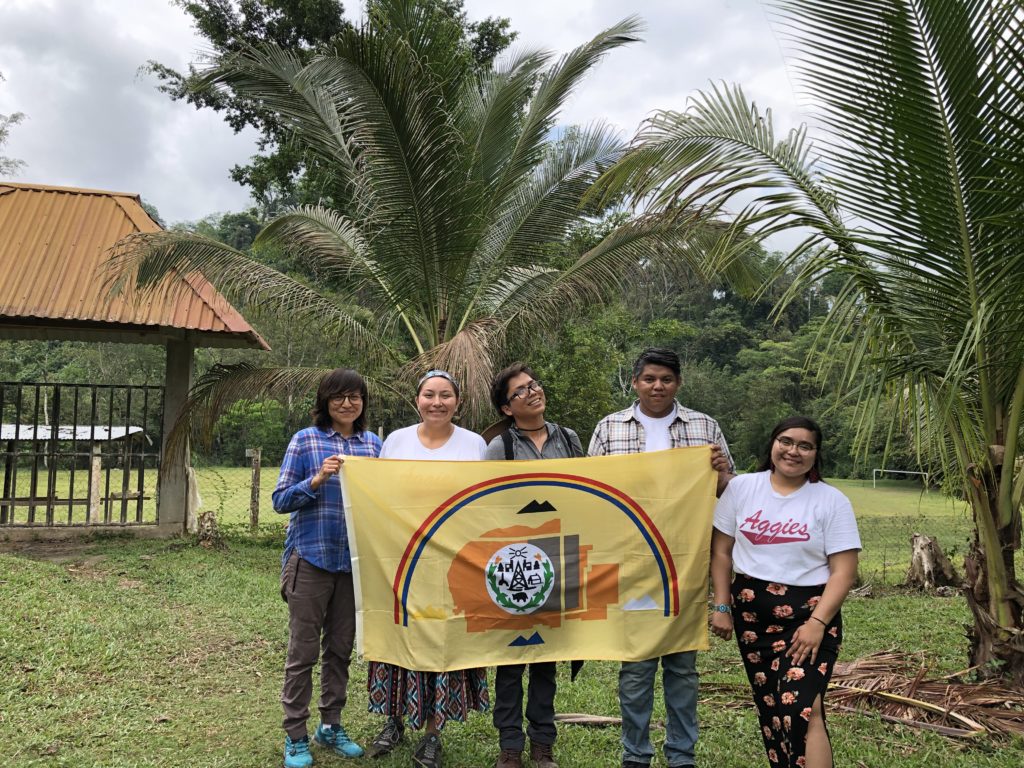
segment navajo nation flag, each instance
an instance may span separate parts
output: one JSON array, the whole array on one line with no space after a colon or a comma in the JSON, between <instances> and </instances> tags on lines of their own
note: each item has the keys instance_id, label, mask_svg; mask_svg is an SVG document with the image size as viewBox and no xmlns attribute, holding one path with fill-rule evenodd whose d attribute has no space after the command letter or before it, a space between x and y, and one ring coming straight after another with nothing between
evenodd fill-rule
<instances>
[{"instance_id":1,"label":"navajo nation flag","mask_svg":"<svg viewBox=\"0 0 1024 768\"><path fill-rule=\"evenodd\" d=\"M708 446L620 456L512 462L444 462L346 458L342 473L359 608L359 649L366 658L422 671L447 671L478 666L576 659L643 660L674 651L707 649L706 613L710 536L716 484Z\"/></svg>"}]
</instances>

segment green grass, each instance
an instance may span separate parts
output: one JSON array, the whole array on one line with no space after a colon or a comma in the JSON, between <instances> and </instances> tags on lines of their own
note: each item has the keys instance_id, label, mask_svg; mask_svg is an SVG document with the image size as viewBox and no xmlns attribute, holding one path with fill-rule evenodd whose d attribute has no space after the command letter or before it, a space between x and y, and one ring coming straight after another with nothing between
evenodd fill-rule
<instances>
[{"instance_id":1,"label":"green grass","mask_svg":"<svg viewBox=\"0 0 1024 768\"><path fill-rule=\"evenodd\" d=\"M879 481L877 489L867 480L838 480L833 483L850 497L857 515L864 546L861 561L861 574L865 581L893 584L903 581L909 563L911 534L918 532L936 536L953 561L959 565L970 541L972 525L967 508L936 491L926 493L914 482L894 480ZM249 525L251 469L243 467L208 467L196 469L203 510L214 510L220 523L228 527ZM272 509L271 494L277 479L278 467L263 467L260 483L260 524L270 530L284 529L288 515L278 515ZM144 522L155 522L155 470L146 470L146 494L152 498L144 503ZM81 498L88 497L88 473L83 470L75 473L75 494ZM56 473L57 494L67 498L71 477L66 470ZM18 495L26 495L29 487L29 470L21 469L18 478ZM122 473L114 468L111 472L111 488L115 493L121 490ZM55 508L55 522L59 525L67 524L67 504ZM86 506L74 508L72 523L85 523ZM120 519L122 502L115 498L111 503L111 514L115 522ZM16 522L25 523L28 508L20 505L16 510ZM128 521L134 521L136 510L135 500L128 500ZM36 521L44 520L45 507L37 507ZM133 474L129 481L130 489L136 488L137 476ZM45 474L40 482L45 484Z\"/></svg>"},{"instance_id":2,"label":"green grass","mask_svg":"<svg viewBox=\"0 0 1024 768\"><path fill-rule=\"evenodd\" d=\"M197 471L204 509L213 509L230 536L228 552L207 552L184 541L138 542L127 539L98 539L75 561L60 564L0 554L0 738L8 764L23 766L258 766L279 764L279 686L287 639L285 607L277 595L279 556L287 516L276 515L269 505L277 468L264 468L261 479L261 533L253 538L239 534L249 521L249 468L207 468ZM887 480L872 489L870 481L835 481L854 503L863 539L862 574L866 580L892 584L902 580L908 563L911 532L934 534L959 564L972 526L964 506L909 482ZM938 674L965 667L963 626L970 620L963 600L920 597L883 589L877 598L848 602L846 659L881 650L923 651ZM965 744L886 724L867 715L831 714L837 765L1007 768L1024 763L1024 742ZM702 674L700 764L726 768L744 768L764 764L739 659L733 644L719 643L699 658ZM616 664L589 663L576 684L561 670L558 710L617 715ZM561 726L558 756L562 766L615 766L619 764L618 730ZM473 715L467 725L453 725L446 733L446 766L492 765L497 743L487 715ZM380 722L365 712L365 665L355 663L346 718L351 733L366 742ZM382 768L409 764L410 747L374 763ZM318 766L344 765L342 760L318 754ZM656 699L655 720L664 718L663 704Z\"/></svg>"},{"instance_id":3,"label":"green grass","mask_svg":"<svg viewBox=\"0 0 1024 768\"><path fill-rule=\"evenodd\" d=\"M68 524L79 525L87 523L90 473L88 468L77 468L73 474L68 470L59 470L54 473L54 524L59 526ZM129 469L127 480L128 498L122 498L125 476L123 469L113 465L109 466L109 493L107 488L108 476L107 465L103 466L99 475L99 516L109 515L112 522L120 523L123 506L128 522L136 522L137 500L132 497L138 490L138 466ZM156 495L157 471L147 466L143 475L142 523L156 523ZM20 467L14 480L14 496L19 499L26 499L33 495L31 487L32 471L30 467ZM46 497L49 480L48 470L40 463L37 476L36 497ZM14 506L14 524L27 524L31 508L22 501ZM35 524L44 524L47 510L45 504L36 505L33 512ZM77 503L69 504L72 499Z\"/></svg>"},{"instance_id":4,"label":"green grass","mask_svg":"<svg viewBox=\"0 0 1024 768\"><path fill-rule=\"evenodd\" d=\"M876 489L870 480L836 480L831 482L850 499L856 514L863 545L860 562L862 580L892 584L904 581L910 560L910 540L913 533L935 536L953 563L960 568L972 536L973 525L968 506L936 491L925 492L920 485L909 481L892 480L878 481Z\"/></svg>"},{"instance_id":5,"label":"green grass","mask_svg":"<svg viewBox=\"0 0 1024 768\"><path fill-rule=\"evenodd\" d=\"M971 538L972 523L967 506L936 491L924 492L920 485L911 481L881 480L874 489L870 480L830 480L850 498L857 516L864 549L860 556L862 580L876 583L897 584L904 580L910 559L910 537L915 532L935 536L959 569ZM251 471L245 468L208 468L196 470L204 509L214 509L220 522L229 526L248 525L249 515ZM284 527L288 516L274 514L271 505L270 496L277 478L277 468L265 467L261 474L260 522L272 528Z\"/></svg>"},{"instance_id":6,"label":"green grass","mask_svg":"<svg viewBox=\"0 0 1024 768\"><path fill-rule=\"evenodd\" d=\"M5 765L122 768L250 767L279 765L281 742L279 692L287 640L286 611L277 591L282 532L267 530L259 536L228 536L228 551L207 551L184 540L148 542L119 538L94 540L87 551L62 564L0 554L0 735ZM963 628L969 614L962 600L914 596L888 590L871 599L850 600L845 611L847 626L846 660L879 650L923 651L937 674L965 667ZM967 745L882 722L870 716L834 712L830 718L838 765L877 768L1015 768L1024 763L1024 741ZM764 763L735 645L715 640L712 650L699 656L702 671L700 765L721 768L750 768ZM567 669L561 669L557 709L617 716L617 664L588 662L576 684L568 683ZM560 726L558 757L564 768L619 765L618 730ZM446 767L493 765L498 743L488 715L474 714L468 724L454 724L445 730ZM366 712L365 664L355 661L345 721L354 737L367 742L381 722ZM410 746L373 764L385 768L409 765ZM318 766L341 766L350 763L317 753ZM654 719L665 717L659 689ZM654 740L659 748L665 733L657 729Z\"/></svg>"}]
</instances>

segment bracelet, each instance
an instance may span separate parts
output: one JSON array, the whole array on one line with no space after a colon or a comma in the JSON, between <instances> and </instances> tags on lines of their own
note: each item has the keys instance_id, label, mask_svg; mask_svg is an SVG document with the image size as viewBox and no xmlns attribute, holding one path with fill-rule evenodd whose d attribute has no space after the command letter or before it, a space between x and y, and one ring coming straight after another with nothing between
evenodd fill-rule
<instances>
[{"instance_id":1,"label":"bracelet","mask_svg":"<svg viewBox=\"0 0 1024 768\"><path fill-rule=\"evenodd\" d=\"M822 626L827 628L828 625L823 621L815 616L811 615L809 618L816 621L822 625Z\"/></svg>"}]
</instances>

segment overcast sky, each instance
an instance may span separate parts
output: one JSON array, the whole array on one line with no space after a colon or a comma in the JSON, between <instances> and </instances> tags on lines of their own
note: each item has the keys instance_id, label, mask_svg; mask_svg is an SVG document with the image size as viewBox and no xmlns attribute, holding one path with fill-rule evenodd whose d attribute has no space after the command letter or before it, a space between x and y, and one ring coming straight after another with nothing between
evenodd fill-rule
<instances>
[{"instance_id":1,"label":"overcast sky","mask_svg":"<svg viewBox=\"0 0 1024 768\"><path fill-rule=\"evenodd\" d=\"M137 192L157 207L166 223L197 219L212 213L244 209L249 204L248 193L230 180L227 170L255 152L252 134L235 135L217 114L172 101L155 89L155 79L138 70L149 58L182 69L205 48L183 12L168 0L0 0L0 69L7 81L0 83L0 113L24 112L27 120L14 128L1 154L27 162L17 181ZM613 53L591 74L562 115L566 124L606 120L630 135L647 114L657 108L684 109L688 95L717 79L740 83L760 107L773 107L777 128L790 128L803 120L782 59L781 49L760 0L465 0L470 19L506 14L520 35L517 43L565 52L632 12L646 21L645 42ZM357 14L360 5L352 0L346 10Z\"/></svg>"}]
</instances>

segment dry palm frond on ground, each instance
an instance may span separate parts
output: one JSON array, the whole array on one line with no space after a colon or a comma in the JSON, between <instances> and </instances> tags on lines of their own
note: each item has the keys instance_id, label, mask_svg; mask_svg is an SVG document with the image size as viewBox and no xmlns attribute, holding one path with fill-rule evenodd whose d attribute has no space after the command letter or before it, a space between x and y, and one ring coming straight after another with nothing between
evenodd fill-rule
<instances>
[{"instance_id":1,"label":"dry palm frond on ground","mask_svg":"<svg viewBox=\"0 0 1024 768\"><path fill-rule=\"evenodd\" d=\"M834 708L846 711L870 711L879 714L883 719L911 727L935 731L952 737L972 737L982 734L995 735L1024 734L1024 690L1009 687L997 680L966 682L960 681L972 669L941 677L928 677L928 668L921 655L894 652L881 652L847 663L837 662L827 702Z\"/></svg>"},{"instance_id":2,"label":"dry palm frond on ground","mask_svg":"<svg viewBox=\"0 0 1024 768\"><path fill-rule=\"evenodd\" d=\"M854 661L836 664L826 704L833 711L854 712L877 715L885 721L957 738L971 738L985 734L996 737L1014 734L1024 735L1024 690L1009 687L997 680L964 683L961 679L971 673L970 669L942 677L928 677L928 668L923 655L898 652L879 652ZM749 702L749 690L743 685L720 683L701 683L701 696L705 699L714 699L716 707L746 707Z\"/></svg>"}]
</instances>

